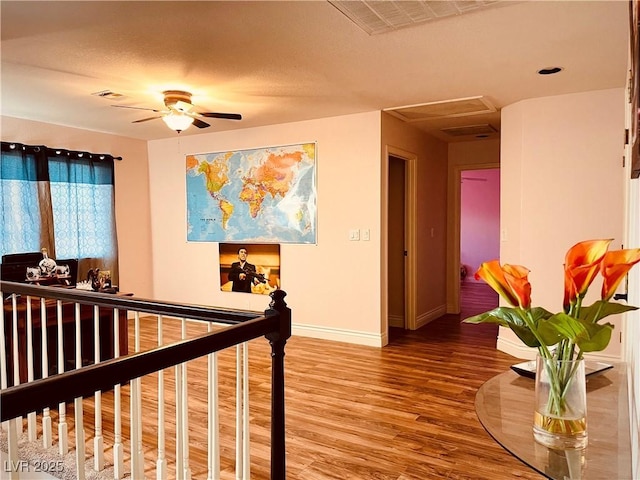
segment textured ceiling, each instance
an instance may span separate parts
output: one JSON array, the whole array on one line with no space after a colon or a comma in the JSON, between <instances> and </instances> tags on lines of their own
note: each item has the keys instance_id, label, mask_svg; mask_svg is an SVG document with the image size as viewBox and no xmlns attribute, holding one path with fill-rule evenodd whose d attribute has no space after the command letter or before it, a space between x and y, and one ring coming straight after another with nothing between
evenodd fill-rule
<instances>
[{"instance_id":1,"label":"textured ceiling","mask_svg":"<svg viewBox=\"0 0 640 480\"><path fill-rule=\"evenodd\" d=\"M149 112L110 107L114 104L163 109L162 91L180 89L192 92L194 105L205 111L242 113L243 121L209 119L211 128L191 128L180 135L188 135L477 97L484 98L498 110L494 113L417 120L411 124L447 141L469 140L465 136L442 134L441 128L489 124L499 131L501 107L528 98L625 86L627 63L628 1L566 1L500 2L496 5L400 28L389 33L368 34L327 1L211 1L199 2L1 1L1 114L144 139L155 139L177 136L159 119L137 124L132 121L150 116ZM552 76L536 75L540 67L563 66L562 73ZM122 97L91 95L103 91L117 92Z\"/></svg>"}]
</instances>

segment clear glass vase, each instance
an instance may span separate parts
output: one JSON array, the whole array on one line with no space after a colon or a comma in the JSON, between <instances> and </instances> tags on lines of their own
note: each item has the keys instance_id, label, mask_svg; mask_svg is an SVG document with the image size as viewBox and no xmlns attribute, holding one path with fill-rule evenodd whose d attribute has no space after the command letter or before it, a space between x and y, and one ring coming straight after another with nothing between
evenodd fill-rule
<instances>
[{"instance_id":1,"label":"clear glass vase","mask_svg":"<svg viewBox=\"0 0 640 480\"><path fill-rule=\"evenodd\" d=\"M579 449L587 447L587 419L586 386L584 360L568 360L548 359L538 355L536 364L535 393L535 407L533 431L535 440L539 443L553 449Z\"/></svg>"}]
</instances>

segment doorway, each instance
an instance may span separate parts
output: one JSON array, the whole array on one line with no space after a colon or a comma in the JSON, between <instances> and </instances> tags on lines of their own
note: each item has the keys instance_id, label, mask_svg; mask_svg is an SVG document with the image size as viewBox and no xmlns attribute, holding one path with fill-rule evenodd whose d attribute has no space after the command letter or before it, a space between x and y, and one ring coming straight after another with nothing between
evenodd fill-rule
<instances>
[{"instance_id":1,"label":"doorway","mask_svg":"<svg viewBox=\"0 0 640 480\"><path fill-rule=\"evenodd\" d=\"M385 171L383 184L386 190L383 195L384 207L383 229L384 234L382 245L383 293L382 310L383 316L386 320L386 332L388 338L388 327L397 327L410 330L417 329L416 310L416 261L417 257L416 220L416 169L417 155L394 147L387 146Z\"/></svg>"},{"instance_id":2,"label":"doorway","mask_svg":"<svg viewBox=\"0 0 640 480\"><path fill-rule=\"evenodd\" d=\"M388 185L388 283L388 327L396 327L405 328L406 324L405 307L406 302L405 281L405 260L407 253L405 242L405 199L406 195L405 188L405 159L390 155L388 159L389 170Z\"/></svg>"},{"instance_id":3,"label":"doorway","mask_svg":"<svg viewBox=\"0 0 640 480\"><path fill-rule=\"evenodd\" d=\"M461 313L470 314L469 309L475 310L472 315L498 307L498 296L485 282L475 280L474 275L482 262L500 258L500 168L465 169L461 172L460 187L460 301Z\"/></svg>"},{"instance_id":4,"label":"doorway","mask_svg":"<svg viewBox=\"0 0 640 480\"><path fill-rule=\"evenodd\" d=\"M451 163L449 166L448 215L451 220L447 222L447 236L449 240L447 256L447 313L460 314L461 310L460 295L461 283L461 202L461 193L462 179L465 172L471 170L500 169L500 162L470 162ZM467 275L473 275L474 271L467 271Z\"/></svg>"}]
</instances>

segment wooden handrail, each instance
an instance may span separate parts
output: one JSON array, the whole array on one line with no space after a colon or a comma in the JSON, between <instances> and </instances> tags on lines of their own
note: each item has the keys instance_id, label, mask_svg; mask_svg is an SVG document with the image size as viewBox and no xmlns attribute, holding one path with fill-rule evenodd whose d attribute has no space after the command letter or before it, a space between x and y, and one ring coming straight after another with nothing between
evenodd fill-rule
<instances>
[{"instance_id":1,"label":"wooden handrail","mask_svg":"<svg viewBox=\"0 0 640 480\"><path fill-rule=\"evenodd\" d=\"M56 287L51 287L12 282L0 281L0 290L4 297L14 293L20 295L36 297L54 298L59 300L110 308L115 308L159 315L163 315L197 320L210 321L214 320L218 323L234 323L254 318L262 313L261 312L214 308L205 306L161 301L135 297Z\"/></svg>"},{"instance_id":2,"label":"wooden handrail","mask_svg":"<svg viewBox=\"0 0 640 480\"><path fill-rule=\"evenodd\" d=\"M95 391L111 389L115 384L122 384L136 378L171 367L267 334L279 328L278 315L259 318L225 328L220 331L203 334L192 339L184 340L150 350L113 359L24 384L7 388L0 392L0 421L4 421L62 403L69 402L78 397L92 396Z\"/></svg>"},{"instance_id":3,"label":"wooden handrail","mask_svg":"<svg viewBox=\"0 0 640 480\"><path fill-rule=\"evenodd\" d=\"M137 378L243 343L264 335L271 344L272 369L271 454L271 479L284 480L286 476L284 365L285 345L291 334L291 312L284 300L286 293L279 289L270 294L272 301L265 313L226 309L174 303L101 293L0 281L0 290L3 296L14 294L42 298L52 298L61 301L182 318L199 320L227 325L219 330L159 347L150 350L120 357L30 382L0 390L0 421L5 421L82 397L91 396L97 391L103 391Z\"/></svg>"}]
</instances>

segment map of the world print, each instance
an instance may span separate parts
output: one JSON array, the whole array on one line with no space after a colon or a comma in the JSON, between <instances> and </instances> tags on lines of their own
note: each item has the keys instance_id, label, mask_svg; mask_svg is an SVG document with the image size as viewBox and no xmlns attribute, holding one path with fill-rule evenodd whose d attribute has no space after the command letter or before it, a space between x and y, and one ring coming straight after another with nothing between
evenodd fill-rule
<instances>
[{"instance_id":1,"label":"map of the world print","mask_svg":"<svg viewBox=\"0 0 640 480\"><path fill-rule=\"evenodd\" d=\"M187 240L198 242L239 242L243 241L285 243L316 243L316 143L301 144L254 149L192 155L186 156L187 232Z\"/></svg>"}]
</instances>

